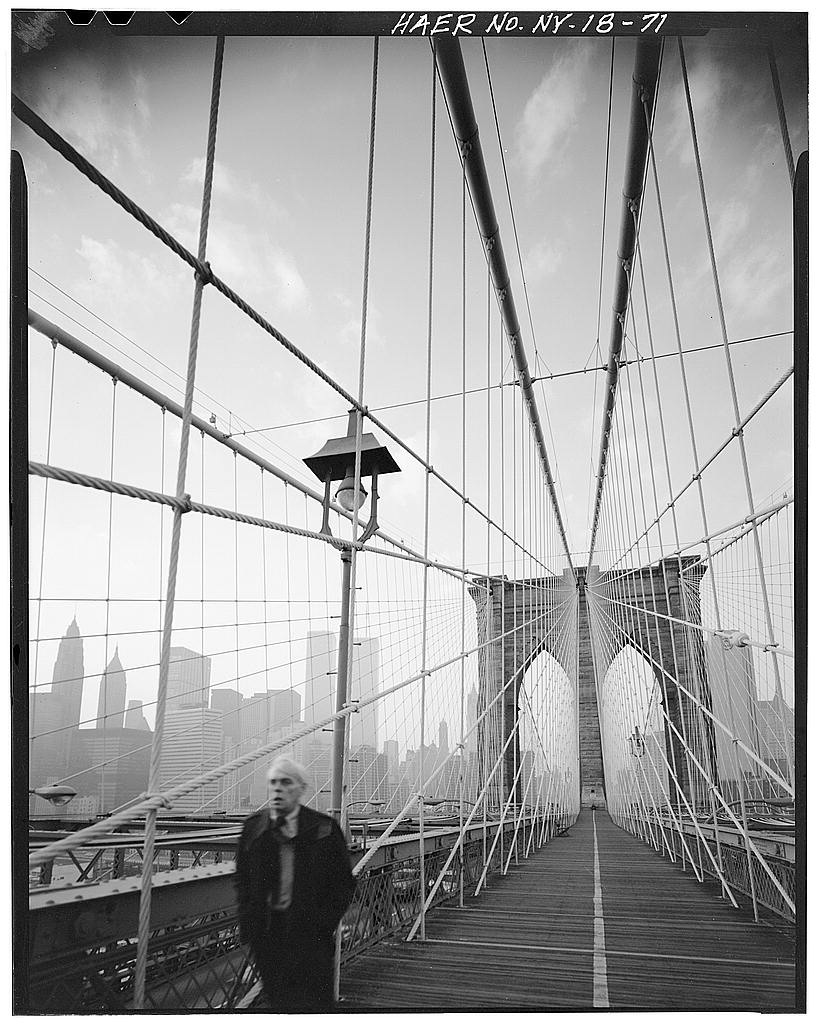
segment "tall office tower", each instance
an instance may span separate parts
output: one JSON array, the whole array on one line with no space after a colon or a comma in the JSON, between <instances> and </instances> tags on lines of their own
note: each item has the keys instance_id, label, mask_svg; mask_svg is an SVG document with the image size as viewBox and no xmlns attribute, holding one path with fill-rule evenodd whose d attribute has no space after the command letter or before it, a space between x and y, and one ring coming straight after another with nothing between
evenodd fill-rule
<instances>
[{"instance_id":1,"label":"tall office tower","mask_svg":"<svg viewBox=\"0 0 819 1024\"><path fill-rule=\"evenodd\" d=\"M117 646L114 654L104 672L100 683L97 712L97 728L106 729L123 728L126 702L126 676L119 658Z\"/></svg>"},{"instance_id":2,"label":"tall office tower","mask_svg":"<svg viewBox=\"0 0 819 1024\"><path fill-rule=\"evenodd\" d=\"M721 638L715 636L706 641L705 648L707 675L711 696L713 714L749 749L759 755L759 733L757 719L757 695L752 651L750 647L724 649ZM741 791L747 791L750 779L756 774L754 762L745 750L720 729L714 729L714 736L718 771L723 790L731 793L731 799L738 799Z\"/></svg>"},{"instance_id":3,"label":"tall office tower","mask_svg":"<svg viewBox=\"0 0 819 1024\"><path fill-rule=\"evenodd\" d=\"M65 634L60 642L52 676L52 692L63 704L64 726L78 726L80 721L84 679L84 666L83 643L75 616L69 626Z\"/></svg>"},{"instance_id":4,"label":"tall office tower","mask_svg":"<svg viewBox=\"0 0 819 1024\"><path fill-rule=\"evenodd\" d=\"M289 689L269 691L272 704L272 713L275 727L284 730L292 730L300 722L301 710L301 698L299 692Z\"/></svg>"},{"instance_id":5,"label":"tall office tower","mask_svg":"<svg viewBox=\"0 0 819 1024\"><path fill-rule=\"evenodd\" d=\"M166 712L163 739L163 752L160 774L160 790L164 791L221 764L224 753L224 737L221 712L203 707L177 707L169 706ZM173 812L190 815L196 813L207 817L219 810L232 810L240 807L240 795L233 787L223 785L221 781L214 781L203 786L193 793L174 801Z\"/></svg>"},{"instance_id":6,"label":"tall office tower","mask_svg":"<svg viewBox=\"0 0 819 1024\"><path fill-rule=\"evenodd\" d=\"M449 753L448 723L444 720L439 721L438 740L438 744L439 756L447 757Z\"/></svg>"},{"instance_id":7,"label":"tall office tower","mask_svg":"<svg viewBox=\"0 0 819 1024\"><path fill-rule=\"evenodd\" d=\"M393 778L397 772L400 754L399 744L397 740L385 740L383 746L383 753L386 759L388 770L390 774L390 778Z\"/></svg>"},{"instance_id":8,"label":"tall office tower","mask_svg":"<svg viewBox=\"0 0 819 1024\"><path fill-rule=\"evenodd\" d=\"M249 751L271 741L285 739L300 725L301 697L297 691L289 689L259 691L250 698L244 711L247 726L244 750ZM280 747L272 754L255 762L253 766L243 770L245 775L251 779L247 802L255 808L264 804L268 798L267 770L276 756L285 756L306 765L304 740L298 740L284 747Z\"/></svg>"},{"instance_id":9,"label":"tall office tower","mask_svg":"<svg viewBox=\"0 0 819 1024\"><path fill-rule=\"evenodd\" d=\"M356 701L364 701L376 695L380 687L380 638L357 637L353 649L353 662L350 683L349 699ZM380 711L378 702L374 702L349 718L350 738L350 749L361 746L378 747Z\"/></svg>"},{"instance_id":10,"label":"tall office tower","mask_svg":"<svg viewBox=\"0 0 819 1024\"><path fill-rule=\"evenodd\" d=\"M208 709L211 672L211 659L185 647L171 647L167 684L167 698L170 707L181 708L195 707Z\"/></svg>"},{"instance_id":11,"label":"tall office tower","mask_svg":"<svg viewBox=\"0 0 819 1024\"><path fill-rule=\"evenodd\" d=\"M90 814L110 812L137 798L147 790L151 749L151 734L141 728L114 727L79 730L77 749L72 767L77 774L70 784L76 788L80 798L85 798L86 813Z\"/></svg>"},{"instance_id":12,"label":"tall office tower","mask_svg":"<svg viewBox=\"0 0 819 1024\"><path fill-rule=\"evenodd\" d=\"M144 731L149 731L150 727L144 715L142 708L142 702L137 700L129 700L125 715L125 728L130 729Z\"/></svg>"},{"instance_id":13,"label":"tall office tower","mask_svg":"<svg viewBox=\"0 0 819 1024\"><path fill-rule=\"evenodd\" d=\"M29 789L57 783L67 774L67 760L66 733L62 731L64 713L62 704L53 692L29 694L29 717L30 729L29 758ZM29 811L41 817L46 813L45 802L31 795L29 801ZM49 805L49 816L58 816L60 810Z\"/></svg>"},{"instance_id":14,"label":"tall office tower","mask_svg":"<svg viewBox=\"0 0 819 1024\"><path fill-rule=\"evenodd\" d=\"M759 739L759 755L762 760L781 775L784 779L788 779L789 767L792 763L794 746L794 711L782 701L762 699L757 701L756 711ZM763 786L774 796L785 796L784 791L779 793L779 787L766 775Z\"/></svg>"},{"instance_id":15,"label":"tall office tower","mask_svg":"<svg viewBox=\"0 0 819 1024\"><path fill-rule=\"evenodd\" d=\"M220 714L224 739L224 760L231 760L261 744L262 740L257 743L244 743L243 732L246 705L250 705L249 714L253 716L252 701L247 701L238 690L218 687L210 692L210 708ZM248 810L250 805L250 791L251 785L249 775L253 770L251 766L233 771L223 779L223 789L229 796L231 810Z\"/></svg>"},{"instance_id":16,"label":"tall office tower","mask_svg":"<svg viewBox=\"0 0 819 1024\"><path fill-rule=\"evenodd\" d=\"M241 710L245 699L239 691L227 688L219 687L210 692L210 708L221 713L223 730L226 743L230 748L234 747L238 748L241 742Z\"/></svg>"},{"instance_id":17,"label":"tall office tower","mask_svg":"<svg viewBox=\"0 0 819 1024\"><path fill-rule=\"evenodd\" d=\"M335 675L337 664L337 639L333 634L326 632L308 632L306 639L306 657L304 719L306 724L313 724L335 713ZM318 731L313 738L319 744L330 747L332 741L332 733Z\"/></svg>"},{"instance_id":18,"label":"tall office tower","mask_svg":"<svg viewBox=\"0 0 819 1024\"><path fill-rule=\"evenodd\" d=\"M293 730L300 721L301 707L301 696L297 691L288 689L255 692L249 702L253 709L252 719L257 733L256 747L268 741L279 733L284 734Z\"/></svg>"},{"instance_id":19,"label":"tall office tower","mask_svg":"<svg viewBox=\"0 0 819 1024\"><path fill-rule=\"evenodd\" d=\"M68 773L80 720L84 678L83 642L75 617L68 627L59 645L53 669L51 692L32 692L29 699L29 727L30 731L29 766L31 788L56 782Z\"/></svg>"},{"instance_id":20,"label":"tall office tower","mask_svg":"<svg viewBox=\"0 0 819 1024\"><path fill-rule=\"evenodd\" d=\"M378 754L374 748L364 745L351 752L347 790L348 800L357 804L370 799L386 800L388 796L387 787L387 777L388 773L387 760L385 754Z\"/></svg>"}]
</instances>

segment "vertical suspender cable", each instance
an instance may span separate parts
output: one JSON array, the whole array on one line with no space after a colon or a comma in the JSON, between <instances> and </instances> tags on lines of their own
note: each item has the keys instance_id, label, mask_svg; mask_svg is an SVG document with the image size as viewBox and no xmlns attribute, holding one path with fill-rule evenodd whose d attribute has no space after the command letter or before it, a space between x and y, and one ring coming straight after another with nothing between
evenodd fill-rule
<instances>
[{"instance_id":1,"label":"vertical suspender cable","mask_svg":"<svg viewBox=\"0 0 819 1024\"><path fill-rule=\"evenodd\" d=\"M364 394L368 316L373 186L377 107L379 39L376 35L373 40L373 54L371 78L371 99L362 292L362 310L359 358L358 403L355 414L356 429L355 434L354 493L360 493L361 481L361 454ZM346 638L347 650L343 654L339 646L339 665L346 677L343 681L344 693L349 694L354 649L357 548L353 545L342 549L342 623L346 619ZM340 742L342 759L338 811L341 826L346 835L347 807L345 781L348 766L346 755L349 720L344 718L339 721L334 739L334 761L336 757L335 744ZM340 985L341 927L337 927L335 939L334 972L334 998L338 998ZM359 502L353 507L352 538L357 539L359 520ZM340 631L340 646L345 631Z\"/></svg>"},{"instance_id":2,"label":"vertical suspender cable","mask_svg":"<svg viewBox=\"0 0 819 1024\"><path fill-rule=\"evenodd\" d=\"M101 676L100 689L101 702L98 698L97 728L100 728L99 718L100 702L102 706L102 722L101 727L104 731L108 726L108 684L110 605L113 503L113 492L109 494L106 578L104 671ZM116 377L112 377L111 445L109 468L109 478L114 479L114 469L117 381ZM99 812L105 814L105 743L103 739L103 761L101 765L99 794L100 798Z\"/></svg>"},{"instance_id":3,"label":"vertical suspender cable","mask_svg":"<svg viewBox=\"0 0 819 1024\"><path fill-rule=\"evenodd\" d=\"M603 415L596 487L587 571L590 566L595 544L605 479L609 441L614 411L625 322L630 295L631 267L637 235L637 218L640 207L647 161L649 132L644 115L644 103L653 106L661 52L660 40L642 38L638 40L635 60L621 220L607 376L604 388Z\"/></svg>"},{"instance_id":4,"label":"vertical suspender cable","mask_svg":"<svg viewBox=\"0 0 819 1024\"><path fill-rule=\"evenodd\" d=\"M461 384L461 447L462 469L461 488L462 494L466 495L466 364L467 305L466 300L467 278L466 215L466 179L462 172L461 232L462 264L462 298L461 319L462 323ZM459 906L463 908L465 859L464 854L464 772L465 750L464 738L465 726L465 659L460 660L459 789L459 832L460 852L458 878L458 890ZM466 649L466 600L467 588L465 579L461 584L461 652ZM461 507L461 566L466 566L466 500L464 496Z\"/></svg>"},{"instance_id":5,"label":"vertical suspender cable","mask_svg":"<svg viewBox=\"0 0 819 1024\"><path fill-rule=\"evenodd\" d=\"M450 37L433 40L435 58L452 121L453 129L466 176L497 299L501 310L504 326L513 357L517 376L539 452L541 464L569 566L572 562L561 514L524 346L484 159L459 41Z\"/></svg>"},{"instance_id":6,"label":"vertical suspender cable","mask_svg":"<svg viewBox=\"0 0 819 1024\"><path fill-rule=\"evenodd\" d=\"M169 560L167 598L163 628L155 723L149 771L148 794L158 794L169 661L181 531L182 511L177 506L174 511ZM151 892L157 808L151 808L146 815L146 820L139 908L138 937L134 982L133 1009L145 1009L145 985L148 945L150 930ZM197 273L195 280L184 406L181 433L176 495L180 499L185 499L185 485L203 290L205 282ZM221 82L224 47L224 36L219 36L216 41L198 250L198 259L204 263L206 255Z\"/></svg>"},{"instance_id":7,"label":"vertical suspender cable","mask_svg":"<svg viewBox=\"0 0 819 1024\"><path fill-rule=\"evenodd\" d=\"M420 721L419 776L419 868L421 908L420 913L420 939L425 940L426 907L425 822L424 792L426 701L426 678L427 656L429 553L430 472L428 467L425 471L423 570L421 661L421 698ZM437 85L434 60L432 61L432 75L429 236L428 277L428 297L426 388L425 458L426 466L430 466L431 424L431 395L433 315L435 197L436 113Z\"/></svg>"}]
</instances>

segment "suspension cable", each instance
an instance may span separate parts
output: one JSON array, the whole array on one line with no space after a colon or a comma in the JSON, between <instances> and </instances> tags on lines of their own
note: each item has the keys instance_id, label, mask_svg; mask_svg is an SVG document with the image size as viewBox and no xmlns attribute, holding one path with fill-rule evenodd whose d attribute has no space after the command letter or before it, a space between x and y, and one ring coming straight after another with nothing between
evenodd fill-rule
<instances>
[{"instance_id":1,"label":"suspension cable","mask_svg":"<svg viewBox=\"0 0 819 1024\"><path fill-rule=\"evenodd\" d=\"M220 34L216 41L198 250L198 266L195 278L184 407L181 431L176 496L180 502L184 500L190 431L203 290L205 279L201 271L205 267L218 116L225 37ZM149 770L148 793L158 793L171 641L183 508L175 507L170 544L167 595L160 661L156 715ZM157 810L154 806L146 812L144 854L140 893L138 938L134 980L134 1007L139 1010L144 1009L147 958L150 930L151 886Z\"/></svg>"}]
</instances>

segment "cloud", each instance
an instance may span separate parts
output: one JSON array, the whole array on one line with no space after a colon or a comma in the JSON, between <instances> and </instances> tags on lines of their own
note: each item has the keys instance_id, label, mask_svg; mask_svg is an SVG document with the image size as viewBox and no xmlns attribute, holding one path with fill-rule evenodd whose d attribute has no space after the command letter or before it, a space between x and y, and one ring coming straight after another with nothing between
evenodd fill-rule
<instances>
[{"instance_id":1,"label":"cloud","mask_svg":"<svg viewBox=\"0 0 819 1024\"><path fill-rule=\"evenodd\" d=\"M699 145L701 149L713 130L722 99L728 90L729 74L725 68L721 69L711 55L702 54L693 62L689 60L687 67L692 106ZM694 163L694 152L691 140L688 107L683 83L681 78L670 92L669 108L665 112L659 111L657 115L667 121L669 136L668 150L676 151L681 163L688 165Z\"/></svg>"},{"instance_id":2,"label":"cloud","mask_svg":"<svg viewBox=\"0 0 819 1024\"><path fill-rule=\"evenodd\" d=\"M530 281L541 280L554 274L563 261L562 253L554 244L546 242L540 242L529 252L525 266Z\"/></svg>"},{"instance_id":3,"label":"cloud","mask_svg":"<svg viewBox=\"0 0 819 1024\"><path fill-rule=\"evenodd\" d=\"M272 311L283 309L290 311L306 307L310 301L309 290L294 256L272 243L264 230L247 226L234 219L221 216L211 219L208 238L207 257L215 273L233 287L243 296L257 303L263 297L262 307ZM200 212L198 208L188 204L174 203L166 220L169 230L183 241L187 239L191 248L196 249Z\"/></svg>"},{"instance_id":4,"label":"cloud","mask_svg":"<svg viewBox=\"0 0 819 1024\"><path fill-rule=\"evenodd\" d=\"M147 96L147 82L143 75L133 68L118 66L104 60L94 60L77 53L65 58L59 75L22 77L20 92L43 118L93 162L101 164L109 171L127 163L141 167L145 172L150 166L142 141L150 122L150 109Z\"/></svg>"},{"instance_id":5,"label":"cloud","mask_svg":"<svg viewBox=\"0 0 819 1024\"><path fill-rule=\"evenodd\" d=\"M131 250L123 248L113 240L100 240L91 236L83 235L76 253L85 264L85 272L75 290L78 296L87 298L98 307L122 304L124 297L165 294L170 294L178 284L178 275L161 271L153 260Z\"/></svg>"},{"instance_id":6,"label":"cloud","mask_svg":"<svg viewBox=\"0 0 819 1024\"><path fill-rule=\"evenodd\" d=\"M578 122L578 113L585 98L585 76L589 61L590 50L586 47L571 47L564 55L556 60L527 101L515 134L515 157L530 180L547 164L555 166Z\"/></svg>"},{"instance_id":7,"label":"cloud","mask_svg":"<svg viewBox=\"0 0 819 1024\"><path fill-rule=\"evenodd\" d=\"M713 235L717 257L730 251L737 242L748 226L750 221L750 210L747 203L733 197L725 203L721 208L715 224Z\"/></svg>"},{"instance_id":8,"label":"cloud","mask_svg":"<svg viewBox=\"0 0 819 1024\"><path fill-rule=\"evenodd\" d=\"M728 314L748 318L774 308L774 300L791 287L790 266L790 253L778 246L773 246L766 242L750 248L742 247L725 266L721 272L721 282Z\"/></svg>"},{"instance_id":9,"label":"cloud","mask_svg":"<svg viewBox=\"0 0 819 1024\"><path fill-rule=\"evenodd\" d=\"M220 161L214 161L213 193L233 199L242 193L237 179L233 172ZM201 156L192 160L181 176L181 181L185 184L194 184L201 189L204 179L205 159Z\"/></svg>"},{"instance_id":10,"label":"cloud","mask_svg":"<svg viewBox=\"0 0 819 1024\"><path fill-rule=\"evenodd\" d=\"M270 198L255 180L247 178L217 159L214 163L213 193L230 203L250 203L256 208L256 214L263 213L266 217L281 218L284 213L282 207ZM191 161L179 179L183 185L194 186L200 195L203 186L205 163L204 157L197 157Z\"/></svg>"},{"instance_id":11,"label":"cloud","mask_svg":"<svg viewBox=\"0 0 819 1024\"><path fill-rule=\"evenodd\" d=\"M308 300L308 290L293 258L280 250L268 245L269 263L272 269L274 280L277 285L279 294L286 308L294 308L304 306Z\"/></svg>"}]
</instances>

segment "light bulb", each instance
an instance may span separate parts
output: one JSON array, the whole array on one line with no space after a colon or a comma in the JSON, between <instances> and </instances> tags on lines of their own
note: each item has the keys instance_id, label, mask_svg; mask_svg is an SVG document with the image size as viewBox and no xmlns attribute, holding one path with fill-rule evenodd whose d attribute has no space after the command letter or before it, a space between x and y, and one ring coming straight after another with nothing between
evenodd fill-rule
<instances>
[{"instance_id":1,"label":"light bulb","mask_svg":"<svg viewBox=\"0 0 819 1024\"><path fill-rule=\"evenodd\" d=\"M366 490L361 485L356 492L354 474L348 474L342 482L336 494L336 501L347 511L351 513L362 506L366 500L368 495Z\"/></svg>"}]
</instances>

